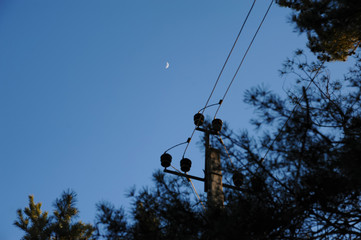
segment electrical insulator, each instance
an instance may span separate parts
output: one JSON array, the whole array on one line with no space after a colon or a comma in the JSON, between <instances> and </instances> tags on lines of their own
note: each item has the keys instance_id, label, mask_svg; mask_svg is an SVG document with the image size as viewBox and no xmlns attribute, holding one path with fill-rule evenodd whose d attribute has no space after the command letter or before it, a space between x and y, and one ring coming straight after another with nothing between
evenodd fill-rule
<instances>
[{"instance_id":1,"label":"electrical insulator","mask_svg":"<svg viewBox=\"0 0 361 240\"><path fill-rule=\"evenodd\" d=\"M166 153L165 153L161 155L161 166L165 168L169 167L171 165L172 157L170 154Z\"/></svg>"},{"instance_id":2,"label":"electrical insulator","mask_svg":"<svg viewBox=\"0 0 361 240\"><path fill-rule=\"evenodd\" d=\"M243 183L243 175L241 173L237 172L236 171L233 175L232 179L234 184L236 187L240 187Z\"/></svg>"},{"instance_id":3,"label":"electrical insulator","mask_svg":"<svg viewBox=\"0 0 361 240\"><path fill-rule=\"evenodd\" d=\"M181 170L184 172L189 172L192 164L191 160L187 158L183 158L180 162Z\"/></svg>"},{"instance_id":4,"label":"electrical insulator","mask_svg":"<svg viewBox=\"0 0 361 240\"><path fill-rule=\"evenodd\" d=\"M203 125L204 121L204 115L200 113L198 113L194 115L194 123L196 126L200 126Z\"/></svg>"},{"instance_id":5,"label":"electrical insulator","mask_svg":"<svg viewBox=\"0 0 361 240\"><path fill-rule=\"evenodd\" d=\"M212 129L217 132L221 131L223 123L224 122L220 119L214 119L212 122Z\"/></svg>"}]
</instances>

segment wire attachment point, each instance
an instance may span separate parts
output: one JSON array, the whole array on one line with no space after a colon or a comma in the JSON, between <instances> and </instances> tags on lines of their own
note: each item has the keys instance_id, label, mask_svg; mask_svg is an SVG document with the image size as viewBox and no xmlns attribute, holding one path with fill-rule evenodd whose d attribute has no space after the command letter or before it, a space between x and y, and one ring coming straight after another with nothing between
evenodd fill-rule
<instances>
[{"instance_id":1,"label":"wire attachment point","mask_svg":"<svg viewBox=\"0 0 361 240\"><path fill-rule=\"evenodd\" d=\"M223 101L222 99L217 103L213 103L215 104L208 105L198 111L199 114L201 112L204 113L204 110L207 108L218 105Z\"/></svg>"},{"instance_id":2,"label":"wire attachment point","mask_svg":"<svg viewBox=\"0 0 361 240\"><path fill-rule=\"evenodd\" d=\"M165 151L164 153L166 153L170 150L176 147L190 142L189 138L190 139L189 137L186 142L183 142L175 145Z\"/></svg>"}]
</instances>

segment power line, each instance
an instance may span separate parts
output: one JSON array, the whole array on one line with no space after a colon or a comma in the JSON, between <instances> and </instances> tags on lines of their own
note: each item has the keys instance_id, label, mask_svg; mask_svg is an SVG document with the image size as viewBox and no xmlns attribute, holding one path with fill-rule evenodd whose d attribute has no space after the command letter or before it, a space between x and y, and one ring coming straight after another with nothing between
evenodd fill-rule
<instances>
[{"instance_id":1,"label":"power line","mask_svg":"<svg viewBox=\"0 0 361 240\"><path fill-rule=\"evenodd\" d=\"M221 76L223 72L237 43L246 23L252 11L255 4L256 0L254 0L238 34L234 43L224 63L215 83L211 92L206 102L205 107L201 109L198 113L202 112L201 113L203 119L204 119L203 114L205 110L208 106L210 100L217 86ZM241 62L226 91L222 99L219 101L217 110L214 117L215 118L221 106L221 105L237 75L240 68L243 63L245 58L248 53L267 15L272 5L274 0L272 0L264 16L253 37L243 57ZM196 127L194 129L189 139L188 137L186 146L183 155L183 159L189 146L190 142L193 137L196 130L197 130L198 124L195 122ZM195 194L198 198L204 209L205 208L190 178L187 178L191 185L193 189ZM234 166L227 149L224 144L221 138L220 139L225 149L234 169ZM175 147L186 143L181 143L174 146ZM176 171L180 172L180 171L171 165ZM218 104L213 104L209 106L217 105Z\"/></svg>"},{"instance_id":2,"label":"power line","mask_svg":"<svg viewBox=\"0 0 361 240\"><path fill-rule=\"evenodd\" d=\"M252 46L255 39L258 33L266 18L272 5L274 1L275 0L272 0L264 16L255 33L244 55L233 77L225 92L225 93L222 98L222 103L223 101L228 93L228 92L236 77L251 47ZM220 104L218 107L214 116L215 119L217 114L219 110L222 105Z\"/></svg>"},{"instance_id":3,"label":"power line","mask_svg":"<svg viewBox=\"0 0 361 240\"><path fill-rule=\"evenodd\" d=\"M226 147L226 146L223 141L220 135L218 139L219 141L223 146L228 157L228 159L229 159L232 166L233 170L237 170L235 168L235 165L234 165L229 153Z\"/></svg>"},{"instance_id":4,"label":"power line","mask_svg":"<svg viewBox=\"0 0 361 240\"><path fill-rule=\"evenodd\" d=\"M191 179L187 177L187 180L190 182L193 192L198 199L202 206L203 206L204 210L206 210L206 209L197 191L196 192L196 188L195 188L193 183ZM172 165L170 165L173 169L182 174L183 173Z\"/></svg>"},{"instance_id":5,"label":"power line","mask_svg":"<svg viewBox=\"0 0 361 240\"><path fill-rule=\"evenodd\" d=\"M227 64L230 57L240 36L243 31L245 25L247 21L249 16L251 13L256 2L256 0L254 0L242 25L240 30L228 55L219 74L211 92L206 102L205 106L202 110L202 114L203 114L208 105L211 98L220 79L221 75L222 75L226 65ZM185 148L183 155L183 158L189 146L190 142L191 141L189 141ZM189 139L192 139L196 130L196 127L195 127ZM221 104L221 101L218 103Z\"/></svg>"},{"instance_id":6,"label":"power line","mask_svg":"<svg viewBox=\"0 0 361 240\"><path fill-rule=\"evenodd\" d=\"M190 142L191 141L189 141L186 146L184 151L183 154L182 158L184 158L186 152L189 146ZM191 140L193 137L196 130L196 127L195 127L189 139Z\"/></svg>"},{"instance_id":7,"label":"power line","mask_svg":"<svg viewBox=\"0 0 361 240\"><path fill-rule=\"evenodd\" d=\"M193 183L191 179L189 178L187 178L190 183L195 194L198 198L200 203L201 203L202 206L205 211L206 211L206 209L199 195L196 190L196 188L195 188Z\"/></svg>"},{"instance_id":8,"label":"power line","mask_svg":"<svg viewBox=\"0 0 361 240\"><path fill-rule=\"evenodd\" d=\"M220 78L231 55L240 36L247 21L249 16L252 11L255 4L256 0L254 0L252 5L251 6L250 10L249 10L247 15L238 34L234 43L227 57L219 74L212 90L210 94L210 95L207 100L204 108L202 112L203 113L209 102L219 81Z\"/></svg>"},{"instance_id":9,"label":"power line","mask_svg":"<svg viewBox=\"0 0 361 240\"><path fill-rule=\"evenodd\" d=\"M190 140L188 137L187 141L177 144L167 149L165 152L167 152L172 149L178 146L188 143Z\"/></svg>"}]
</instances>

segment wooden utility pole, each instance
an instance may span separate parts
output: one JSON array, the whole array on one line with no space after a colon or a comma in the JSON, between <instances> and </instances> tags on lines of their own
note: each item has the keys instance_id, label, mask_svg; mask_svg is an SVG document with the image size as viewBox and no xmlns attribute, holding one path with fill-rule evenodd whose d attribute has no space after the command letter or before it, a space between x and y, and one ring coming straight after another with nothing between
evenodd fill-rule
<instances>
[{"instance_id":1,"label":"wooden utility pole","mask_svg":"<svg viewBox=\"0 0 361 240\"><path fill-rule=\"evenodd\" d=\"M166 168L170 166L171 158L169 154L165 153L161 156L165 158L163 164L161 165L165 167L164 172L165 172L184 177L188 179L193 179L204 182L204 190L207 194L207 203L208 209L222 209L224 205L224 198L223 187L225 187L237 190L242 190L238 187L227 184L222 184L222 173L220 155L220 150L216 149L210 147L210 135L219 135L220 127L217 131L208 127L202 128L196 126L196 130L203 132L205 135L204 139L205 141L205 161L204 178L194 176L176 171L169 170ZM190 160L184 158L180 161L186 160L190 162ZM187 171L191 168L189 164ZM195 125L199 126L198 124Z\"/></svg>"},{"instance_id":2,"label":"wooden utility pole","mask_svg":"<svg viewBox=\"0 0 361 240\"><path fill-rule=\"evenodd\" d=\"M209 137L210 133L206 129L205 134L205 178L204 191L207 192L207 204L209 208L223 208L224 202L224 198L222 182L222 172L220 158L220 151L217 149L211 148L209 144Z\"/></svg>"}]
</instances>

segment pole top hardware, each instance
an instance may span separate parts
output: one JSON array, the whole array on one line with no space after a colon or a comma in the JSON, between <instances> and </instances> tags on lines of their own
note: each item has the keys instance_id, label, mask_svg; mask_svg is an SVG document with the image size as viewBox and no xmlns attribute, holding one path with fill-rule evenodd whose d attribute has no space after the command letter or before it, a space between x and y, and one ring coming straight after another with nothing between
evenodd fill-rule
<instances>
[{"instance_id":1,"label":"pole top hardware","mask_svg":"<svg viewBox=\"0 0 361 240\"><path fill-rule=\"evenodd\" d=\"M212 129L218 133L219 132L222 130L223 122L221 119L214 119L212 122Z\"/></svg>"},{"instance_id":2,"label":"pole top hardware","mask_svg":"<svg viewBox=\"0 0 361 240\"><path fill-rule=\"evenodd\" d=\"M191 160L187 158L183 158L180 162L181 170L184 172L189 172L192 164Z\"/></svg>"},{"instance_id":3,"label":"pole top hardware","mask_svg":"<svg viewBox=\"0 0 361 240\"><path fill-rule=\"evenodd\" d=\"M161 166L165 168L169 167L171 165L172 157L170 154L166 153L165 153L161 155Z\"/></svg>"},{"instance_id":4,"label":"pole top hardware","mask_svg":"<svg viewBox=\"0 0 361 240\"><path fill-rule=\"evenodd\" d=\"M197 112L194 116L194 124L198 127L204 124L204 119L205 119L203 114L198 112L198 114Z\"/></svg>"}]
</instances>

